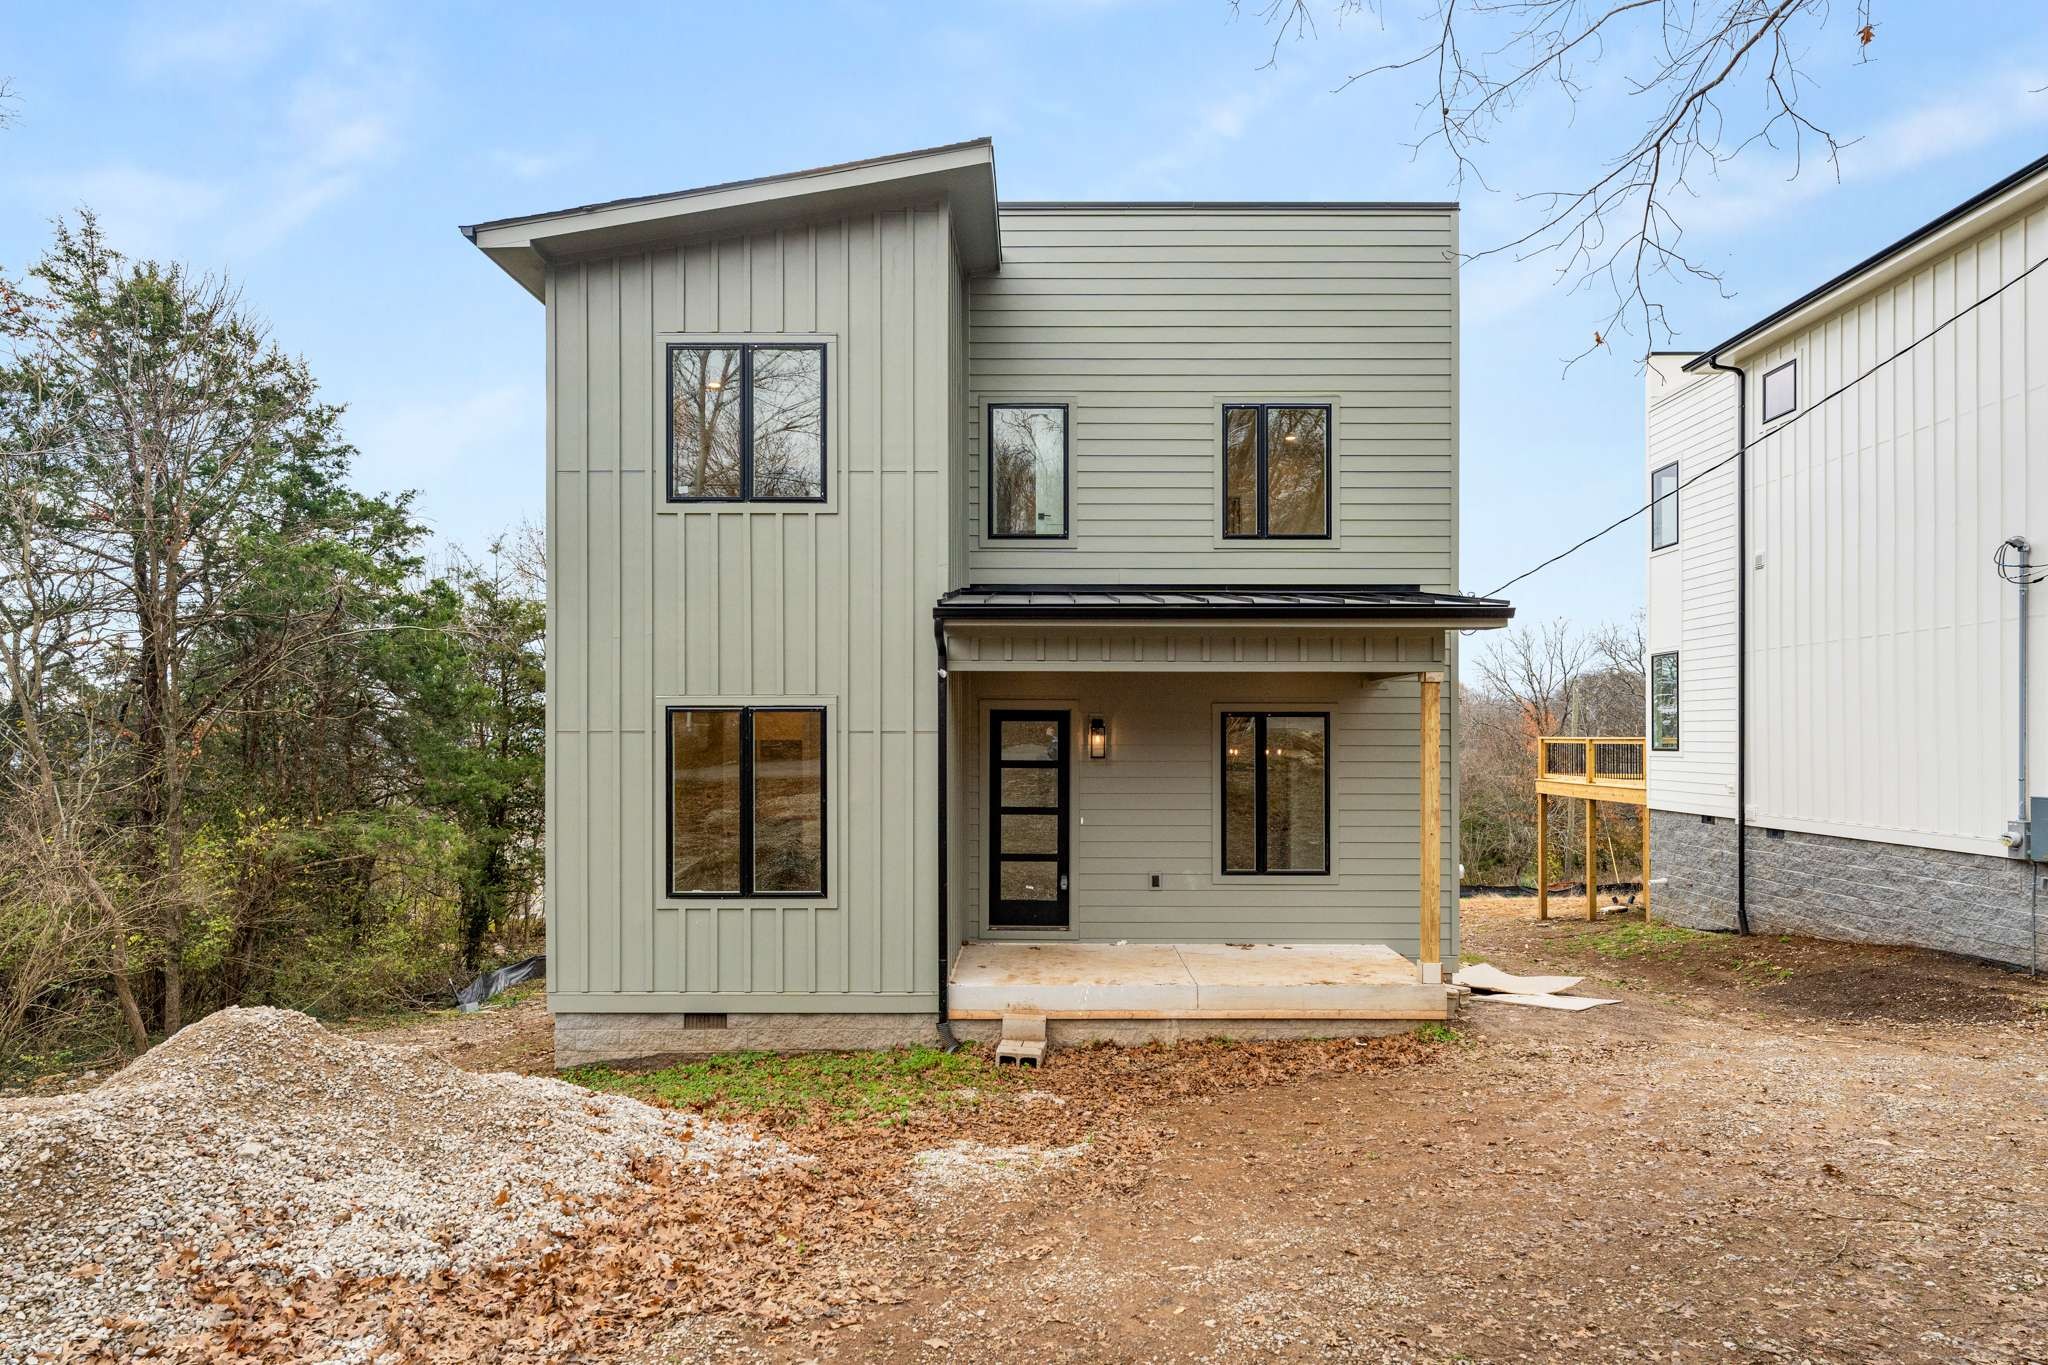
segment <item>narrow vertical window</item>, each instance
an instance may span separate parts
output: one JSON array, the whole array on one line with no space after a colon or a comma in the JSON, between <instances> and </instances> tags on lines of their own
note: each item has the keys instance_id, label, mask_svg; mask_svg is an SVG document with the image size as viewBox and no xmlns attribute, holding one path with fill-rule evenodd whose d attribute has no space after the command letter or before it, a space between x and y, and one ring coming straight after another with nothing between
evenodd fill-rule
<instances>
[{"instance_id":1,"label":"narrow vertical window","mask_svg":"<svg viewBox=\"0 0 2048 1365\"><path fill-rule=\"evenodd\" d=\"M989 404L987 437L988 535L992 538L1064 538L1067 534L1069 466L1068 408L1062 404Z\"/></svg>"},{"instance_id":2,"label":"narrow vertical window","mask_svg":"<svg viewBox=\"0 0 2048 1365\"><path fill-rule=\"evenodd\" d=\"M820 708L727 708L672 708L668 711L670 788L669 891L675 896L824 895L826 837L824 712Z\"/></svg>"},{"instance_id":3,"label":"narrow vertical window","mask_svg":"<svg viewBox=\"0 0 2048 1365\"><path fill-rule=\"evenodd\" d=\"M1650 661L1650 707L1651 747L1658 751L1676 751L1679 747L1679 655L1676 651L1653 654Z\"/></svg>"},{"instance_id":4,"label":"narrow vertical window","mask_svg":"<svg viewBox=\"0 0 2048 1365\"><path fill-rule=\"evenodd\" d=\"M1792 413L1798 407L1797 384L1797 363L1795 359L1766 372L1762 382L1762 421L1768 424Z\"/></svg>"},{"instance_id":5,"label":"narrow vertical window","mask_svg":"<svg viewBox=\"0 0 2048 1365\"><path fill-rule=\"evenodd\" d=\"M1222 528L1225 538L1315 539L1329 536L1331 408L1320 405L1226 405L1223 411L1223 479Z\"/></svg>"},{"instance_id":6,"label":"narrow vertical window","mask_svg":"<svg viewBox=\"0 0 2048 1365\"><path fill-rule=\"evenodd\" d=\"M670 501L823 501L825 494L825 351L821 345L740 344L720 346L679 344L668 347L668 494Z\"/></svg>"},{"instance_id":7,"label":"narrow vertical window","mask_svg":"<svg viewBox=\"0 0 2048 1365\"><path fill-rule=\"evenodd\" d=\"M1221 749L1223 871L1227 874L1323 874L1329 871L1329 719L1326 713L1274 713L1226 713L1222 716Z\"/></svg>"},{"instance_id":8,"label":"narrow vertical window","mask_svg":"<svg viewBox=\"0 0 2048 1365\"><path fill-rule=\"evenodd\" d=\"M1679 465L1672 463L1653 471L1651 493L1651 550L1660 550L1677 544L1679 535L1678 504Z\"/></svg>"}]
</instances>

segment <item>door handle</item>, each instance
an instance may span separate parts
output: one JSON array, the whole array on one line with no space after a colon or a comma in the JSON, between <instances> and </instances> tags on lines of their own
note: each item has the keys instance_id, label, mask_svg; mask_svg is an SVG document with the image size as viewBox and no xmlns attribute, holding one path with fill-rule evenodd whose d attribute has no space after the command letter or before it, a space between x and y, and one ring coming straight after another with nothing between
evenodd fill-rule
<instances>
[{"instance_id":1,"label":"door handle","mask_svg":"<svg viewBox=\"0 0 2048 1365\"><path fill-rule=\"evenodd\" d=\"M1068 890L1068 878L1066 874L1061 874L1059 878L1059 890L1063 893Z\"/></svg>"}]
</instances>

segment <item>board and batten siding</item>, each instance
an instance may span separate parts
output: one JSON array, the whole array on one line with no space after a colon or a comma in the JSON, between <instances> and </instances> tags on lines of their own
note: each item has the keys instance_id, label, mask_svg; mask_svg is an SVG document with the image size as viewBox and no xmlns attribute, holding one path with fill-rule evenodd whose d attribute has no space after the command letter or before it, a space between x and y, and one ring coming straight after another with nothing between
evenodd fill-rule
<instances>
[{"instance_id":1,"label":"board and batten siding","mask_svg":"<svg viewBox=\"0 0 2048 1365\"><path fill-rule=\"evenodd\" d=\"M937 987L935 649L928 606L948 585L947 548L958 451L949 401L960 386L958 286L948 211L942 206L875 213L601 259L551 264L547 278L549 394L548 911L550 1008L561 1011L891 1011L932 1009ZM827 896L821 899L677 900L665 891L664 706L818 702L827 707ZM783 337L827 342L827 502L813 506L669 504L664 500L664 348L668 341Z\"/></svg>"},{"instance_id":2,"label":"board and batten siding","mask_svg":"<svg viewBox=\"0 0 2048 1365\"><path fill-rule=\"evenodd\" d=\"M1991 556L2005 537L2024 533L2048 557L2048 269L1989 297L2048 256L2048 210L2037 206L1852 299L1786 338L1737 357L1749 380L1749 819L1758 826L2004 856L1999 837L2017 805L2017 591L1994 574ZM1798 360L1799 410L1769 427L1761 422L1762 375L1788 360ZM2033 772L2048 773L2048 692L2037 680L2030 704ZM2044 604L2036 591L2033 622L2038 680Z\"/></svg>"},{"instance_id":3,"label":"board and batten siding","mask_svg":"<svg viewBox=\"0 0 2048 1365\"><path fill-rule=\"evenodd\" d=\"M955 808L966 827L966 910L961 917L970 936L991 941L1062 939L1151 942L1382 942L1412 957L1418 945L1419 770L1417 748L1419 683L1414 675L1379 677L1325 673L1038 672L958 674L971 738L963 747L964 790ZM1071 931L990 930L987 913L987 711L1008 705L1072 707L1076 754L1071 763ZM1321 710L1331 713L1331 875L1326 877L1226 877L1219 874L1220 735L1217 708L1224 705L1253 710ZM1456 877L1446 875L1440 915L1444 960L1457 961ZM1081 741L1091 714L1106 718L1110 753L1102 760L1087 758ZM1454 823L1446 819L1441 854L1455 872ZM1447 811L1451 777L1443 770Z\"/></svg>"},{"instance_id":4,"label":"board and batten siding","mask_svg":"<svg viewBox=\"0 0 2048 1365\"><path fill-rule=\"evenodd\" d=\"M1653 357L1647 378L1645 499L1653 472L1675 462L1679 465L1678 543L1649 553L1647 580L1647 647L1651 655L1675 651L1679 656L1679 749L1647 752L1648 802L1653 808L1720 817L1735 815L1735 719L1736 470L1728 461L1735 451L1737 428L1735 380L1727 374L1683 374L1679 357Z\"/></svg>"},{"instance_id":5,"label":"board and batten siding","mask_svg":"<svg viewBox=\"0 0 2048 1365\"><path fill-rule=\"evenodd\" d=\"M1048 208L1004 206L1002 270L969 282L968 581L1125 583L1272 582L1404 583L1450 591L1456 574L1456 212L1423 205L1383 210L1083 206ZM1332 539L1323 543L1220 540L1221 405L1228 400L1329 402L1333 408ZM1070 403L1072 525L1068 542L1027 545L983 540L984 404L1034 399Z\"/></svg>"}]
</instances>

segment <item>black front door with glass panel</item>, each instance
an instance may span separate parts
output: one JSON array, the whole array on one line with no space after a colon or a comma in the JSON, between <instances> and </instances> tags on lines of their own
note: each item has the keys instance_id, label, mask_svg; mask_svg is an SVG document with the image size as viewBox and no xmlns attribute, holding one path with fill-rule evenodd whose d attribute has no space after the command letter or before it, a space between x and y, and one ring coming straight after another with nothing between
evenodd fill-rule
<instances>
[{"instance_id":1,"label":"black front door with glass panel","mask_svg":"<svg viewBox=\"0 0 2048 1365\"><path fill-rule=\"evenodd\" d=\"M1068 902L1068 714L1063 711L998 710L990 713L990 773L994 827L990 839L990 927L1066 929L1069 919Z\"/></svg>"}]
</instances>

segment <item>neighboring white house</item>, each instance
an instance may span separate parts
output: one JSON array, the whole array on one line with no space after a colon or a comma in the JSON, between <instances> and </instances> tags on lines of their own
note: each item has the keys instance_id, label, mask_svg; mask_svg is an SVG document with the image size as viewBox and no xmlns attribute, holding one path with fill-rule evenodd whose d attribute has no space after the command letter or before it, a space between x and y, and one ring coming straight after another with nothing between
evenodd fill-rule
<instances>
[{"instance_id":1,"label":"neighboring white house","mask_svg":"<svg viewBox=\"0 0 2048 1365\"><path fill-rule=\"evenodd\" d=\"M1707 352L1654 357L1647 378L1649 789L1658 913L1678 923L1927 946L2020 965L2039 960L2037 860L2048 859L2048 818L2033 825L2028 777L2048 755L2048 702L2040 679L2025 693L2019 577L2020 541L2048 538L2048 158L2041 159ZM2044 605L2035 591L2027 616L2037 636Z\"/></svg>"}]
</instances>

